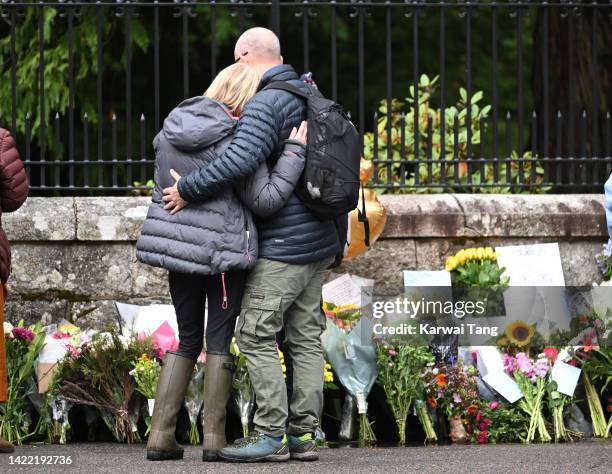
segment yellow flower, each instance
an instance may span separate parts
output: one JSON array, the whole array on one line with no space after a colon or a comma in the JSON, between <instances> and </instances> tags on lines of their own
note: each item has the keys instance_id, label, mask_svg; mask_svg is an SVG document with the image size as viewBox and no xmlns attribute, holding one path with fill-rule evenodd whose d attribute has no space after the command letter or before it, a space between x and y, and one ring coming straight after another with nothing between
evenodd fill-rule
<instances>
[{"instance_id":1,"label":"yellow flower","mask_svg":"<svg viewBox=\"0 0 612 474\"><path fill-rule=\"evenodd\" d=\"M457 267L457 261L456 257L450 257L448 258L447 258L445 267L446 271L450 272L456 269Z\"/></svg>"},{"instance_id":2,"label":"yellow flower","mask_svg":"<svg viewBox=\"0 0 612 474\"><path fill-rule=\"evenodd\" d=\"M534 326L530 325L525 322L520 320L516 320L506 327L505 334L508 339L510 343L520 347L526 346L531 340L535 334L535 330Z\"/></svg>"}]
</instances>

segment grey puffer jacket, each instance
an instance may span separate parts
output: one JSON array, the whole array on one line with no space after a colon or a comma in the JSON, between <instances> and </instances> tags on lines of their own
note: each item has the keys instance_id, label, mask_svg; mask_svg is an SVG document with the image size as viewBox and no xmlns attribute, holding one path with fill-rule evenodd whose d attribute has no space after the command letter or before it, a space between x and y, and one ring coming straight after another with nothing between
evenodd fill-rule
<instances>
[{"instance_id":1,"label":"grey puffer jacket","mask_svg":"<svg viewBox=\"0 0 612 474\"><path fill-rule=\"evenodd\" d=\"M260 84L260 91L247 104L238 123L236 133L225 153L219 159L181 179L178 186L180 195L189 202L205 202L226 186L254 173L263 162L274 163L282 150L283 139L288 137L292 128L299 125L301 121L306 119L306 105L304 100L288 92L280 90L262 90L268 83L276 81L286 81L300 88L306 87L290 65L277 65L268 70L263 76ZM333 221L322 221L316 218L293 192L284 206L275 214L265 218L256 218L260 241L259 256L292 264L305 264L320 261L342 251Z\"/></svg>"},{"instance_id":2,"label":"grey puffer jacket","mask_svg":"<svg viewBox=\"0 0 612 474\"><path fill-rule=\"evenodd\" d=\"M173 216L164 207L162 190L173 185L170 168L184 176L221 156L230 142L234 132L236 122L225 106L205 97L194 97L183 102L171 112L164 122L163 130L154 139L155 161L155 186L151 204L137 243L137 259L143 263L181 273L213 275L236 269L248 269L253 266L258 255L257 233L251 211L263 215L271 215L278 211L292 194L305 164L304 146L289 139L285 144L283 153L271 173L265 162L249 178L235 184L233 189L228 186L218 189L215 196L205 202L191 204Z\"/></svg>"}]
</instances>

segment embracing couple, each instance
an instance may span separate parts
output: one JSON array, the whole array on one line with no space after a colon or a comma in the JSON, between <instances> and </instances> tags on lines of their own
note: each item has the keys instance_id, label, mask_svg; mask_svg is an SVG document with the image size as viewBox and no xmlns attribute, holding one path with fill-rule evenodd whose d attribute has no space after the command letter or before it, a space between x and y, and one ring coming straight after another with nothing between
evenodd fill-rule
<instances>
[{"instance_id":1,"label":"embracing couple","mask_svg":"<svg viewBox=\"0 0 612 474\"><path fill-rule=\"evenodd\" d=\"M293 92L265 86L285 82L308 94L309 88L289 65L283 64L279 41L273 31L257 27L243 33L235 45L235 63L219 73L203 96L187 99L171 112L154 142L156 161L153 201L136 247L139 261L169 270L169 286L179 328L179 350L166 354L159 380L151 432L147 447L148 460L182 459L184 450L175 440L176 422L194 366L205 341L206 363L203 414L203 461L223 460L236 462L306 460L318 460L314 434L320 422L323 400L323 355L320 338L326 322L321 307L321 290L325 272L343 250L334 220L319 220L294 192L306 163L306 101ZM235 365L229 350L233 334L246 359L257 402L253 433L226 447L225 417ZM283 334L282 347L291 363L293 384L289 401L277 350L277 334ZM207 300L208 316L205 330L204 309Z\"/></svg>"}]
</instances>

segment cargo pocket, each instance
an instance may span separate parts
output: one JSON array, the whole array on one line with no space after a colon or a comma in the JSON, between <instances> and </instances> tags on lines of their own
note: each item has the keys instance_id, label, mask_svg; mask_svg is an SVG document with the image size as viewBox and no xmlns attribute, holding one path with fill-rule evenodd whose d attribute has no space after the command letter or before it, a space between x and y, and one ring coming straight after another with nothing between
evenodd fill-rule
<instances>
[{"instance_id":1,"label":"cargo pocket","mask_svg":"<svg viewBox=\"0 0 612 474\"><path fill-rule=\"evenodd\" d=\"M246 335L260 339L276 339L276 334L282 327L282 314L280 310L282 298L280 294L256 289L251 289L247 288L242 300L242 306L241 317L243 320L241 324L240 331L241 335Z\"/></svg>"}]
</instances>

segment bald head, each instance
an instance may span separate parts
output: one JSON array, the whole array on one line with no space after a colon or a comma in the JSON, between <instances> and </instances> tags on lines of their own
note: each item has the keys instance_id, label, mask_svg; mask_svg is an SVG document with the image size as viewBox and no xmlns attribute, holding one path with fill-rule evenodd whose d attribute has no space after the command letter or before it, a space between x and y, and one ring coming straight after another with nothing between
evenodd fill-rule
<instances>
[{"instance_id":1,"label":"bald head","mask_svg":"<svg viewBox=\"0 0 612 474\"><path fill-rule=\"evenodd\" d=\"M255 27L244 32L237 41L235 46L234 57L237 62L242 62L257 67L270 67L278 64L282 64L283 60L281 54L279 38L271 30L260 27Z\"/></svg>"}]
</instances>

